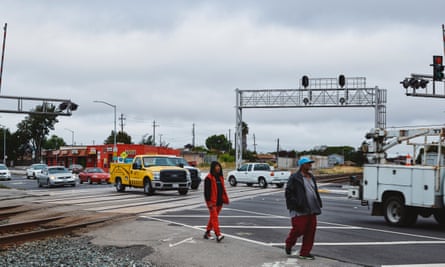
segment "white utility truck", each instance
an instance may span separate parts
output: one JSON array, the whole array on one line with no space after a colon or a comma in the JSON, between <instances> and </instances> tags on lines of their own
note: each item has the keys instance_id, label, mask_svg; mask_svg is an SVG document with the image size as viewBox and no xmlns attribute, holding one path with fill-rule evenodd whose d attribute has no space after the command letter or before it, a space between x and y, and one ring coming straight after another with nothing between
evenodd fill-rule
<instances>
[{"instance_id":1,"label":"white utility truck","mask_svg":"<svg viewBox=\"0 0 445 267\"><path fill-rule=\"evenodd\" d=\"M445 125L436 127L384 129L374 128L366 136L371 142L363 142L362 149L367 158L369 163L364 166L363 179L360 185L349 187L349 195L362 199L362 205L372 205L372 216L384 216L386 221L391 225L408 226L416 223L418 215L425 217L433 216L439 224L445 225L445 219L444 178L445 174L444 159L444 153ZM405 162L387 162L387 150L399 144L405 144L412 147L412 154L407 154Z\"/></svg>"}]
</instances>

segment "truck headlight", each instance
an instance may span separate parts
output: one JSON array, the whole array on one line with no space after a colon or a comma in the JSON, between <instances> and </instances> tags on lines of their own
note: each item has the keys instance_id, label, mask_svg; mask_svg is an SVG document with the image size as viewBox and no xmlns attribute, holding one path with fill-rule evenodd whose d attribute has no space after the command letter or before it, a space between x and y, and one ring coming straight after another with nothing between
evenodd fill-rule
<instances>
[{"instance_id":1,"label":"truck headlight","mask_svg":"<svg viewBox=\"0 0 445 267\"><path fill-rule=\"evenodd\" d=\"M160 172L153 172L153 180L160 180Z\"/></svg>"}]
</instances>

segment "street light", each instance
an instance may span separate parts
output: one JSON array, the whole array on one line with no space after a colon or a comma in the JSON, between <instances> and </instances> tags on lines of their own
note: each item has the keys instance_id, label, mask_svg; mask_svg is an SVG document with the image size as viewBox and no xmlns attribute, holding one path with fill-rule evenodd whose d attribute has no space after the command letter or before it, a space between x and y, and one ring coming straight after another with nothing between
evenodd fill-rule
<instances>
[{"instance_id":1,"label":"street light","mask_svg":"<svg viewBox=\"0 0 445 267\"><path fill-rule=\"evenodd\" d=\"M99 100L96 100L92 102L98 103L102 103L111 107L114 109L114 137L113 154L113 159L115 162L117 158L117 154L116 137L116 105L111 104L107 102Z\"/></svg>"},{"instance_id":2,"label":"street light","mask_svg":"<svg viewBox=\"0 0 445 267\"><path fill-rule=\"evenodd\" d=\"M65 130L70 131L72 134L72 142L71 146L74 146L74 131L70 129L66 128L65 129Z\"/></svg>"}]
</instances>

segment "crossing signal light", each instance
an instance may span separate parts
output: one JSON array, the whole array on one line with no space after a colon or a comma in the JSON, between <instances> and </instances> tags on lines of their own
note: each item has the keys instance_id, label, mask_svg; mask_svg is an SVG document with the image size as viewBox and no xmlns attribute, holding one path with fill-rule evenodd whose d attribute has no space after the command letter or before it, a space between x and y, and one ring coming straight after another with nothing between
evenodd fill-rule
<instances>
[{"instance_id":1,"label":"crossing signal light","mask_svg":"<svg viewBox=\"0 0 445 267\"><path fill-rule=\"evenodd\" d=\"M339 76L338 81L341 88L343 88L345 86L346 80L345 76L342 74L340 75Z\"/></svg>"},{"instance_id":2,"label":"crossing signal light","mask_svg":"<svg viewBox=\"0 0 445 267\"><path fill-rule=\"evenodd\" d=\"M400 82L405 89L407 89L410 87L414 89L416 89L420 88L424 89L426 88L429 81L424 79L412 78L405 78L404 80Z\"/></svg>"},{"instance_id":3,"label":"crossing signal light","mask_svg":"<svg viewBox=\"0 0 445 267\"><path fill-rule=\"evenodd\" d=\"M309 80L308 76L304 75L302 78L302 84L304 88L307 88L309 85Z\"/></svg>"},{"instance_id":4,"label":"crossing signal light","mask_svg":"<svg viewBox=\"0 0 445 267\"><path fill-rule=\"evenodd\" d=\"M433 55L433 80L436 81L442 81L444 77L444 73L443 58L444 57L440 56L435 55L434 57Z\"/></svg>"}]
</instances>

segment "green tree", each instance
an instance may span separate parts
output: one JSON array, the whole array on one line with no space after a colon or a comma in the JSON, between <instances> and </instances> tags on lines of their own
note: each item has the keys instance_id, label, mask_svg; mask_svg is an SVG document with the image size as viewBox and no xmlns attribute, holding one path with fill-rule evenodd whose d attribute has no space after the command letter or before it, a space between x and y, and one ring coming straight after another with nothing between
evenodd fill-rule
<instances>
[{"instance_id":1,"label":"green tree","mask_svg":"<svg viewBox=\"0 0 445 267\"><path fill-rule=\"evenodd\" d=\"M222 135L215 135L211 136L206 139L206 145L209 150L215 150L220 152L225 151L229 151L231 146L230 143L225 136L226 135L220 134Z\"/></svg>"},{"instance_id":2,"label":"green tree","mask_svg":"<svg viewBox=\"0 0 445 267\"><path fill-rule=\"evenodd\" d=\"M63 139L64 138L59 137L55 135L52 135L49 139L45 138L43 146L44 149L59 149L61 145L62 146L66 146L67 145Z\"/></svg>"},{"instance_id":3,"label":"green tree","mask_svg":"<svg viewBox=\"0 0 445 267\"><path fill-rule=\"evenodd\" d=\"M21 141L23 145L22 149L28 150L30 148L26 145L29 144L31 149L31 153L34 152L33 156L35 156L36 161L40 161L41 157L41 152L45 137L48 135L51 130L54 130L54 125L58 122L57 115L45 114L41 114L31 113L22 120L17 126L17 136ZM41 112L55 112L55 106L46 102L44 105L39 105L32 111Z\"/></svg>"},{"instance_id":4,"label":"green tree","mask_svg":"<svg viewBox=\"0 0 445 267\"><path fill-rule=\"evenodd\" d=\"M142 139L139 144L148 145L154 145L154 140L152 135L146 134L142 137Z\"/></svg>"},{"instance_id":5,"label":"green tree","mask_svg":"<svg viewBox=\"0 0 445 267\"><path fill-rule=\"evenodd\" d=\"M116 143L131 144L132 144L131 136L130 136L125 132L119 131L116 136ZM114 144L114 131L111 131L111 133L109 137L104 141L104 144Z\"/></svg>"}]
</instances>

